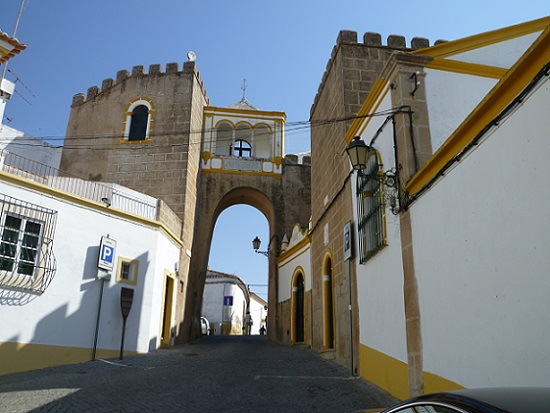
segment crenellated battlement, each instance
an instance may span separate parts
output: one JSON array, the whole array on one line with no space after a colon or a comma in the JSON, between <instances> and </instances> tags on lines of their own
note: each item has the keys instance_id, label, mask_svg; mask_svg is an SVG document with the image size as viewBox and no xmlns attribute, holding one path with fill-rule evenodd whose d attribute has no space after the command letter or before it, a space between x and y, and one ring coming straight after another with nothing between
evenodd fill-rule
<instances>
[{"instance_id":1,"label":"crenellated battlement","mask_svg":"<svg viewBox=\"0 0 550 413\"><path fill-rule=\"evenodd\" d=\"M362 43L358 43L358 35L356 31L346 30L339 31L335 46L333 48L311 109L310 113L312 113L319 100L319 96L324 86L327 82L332 67L340 50L347 50L343 54L343 63L344 70L355 71L365 70L370 73L366 77L371 75L368 65L361 62L371 62L372 66L380 68L380 64L385 64L389 55L394 52L409 52L430 47L430 43L429 39L421 37L413 37L410 42L410 47L407 46L407 40L404 36L393 34L388 36L384 45L381 34L374 32L366 32L363 36ZM447 42L444 40L437 40L434 45ZM362 75L357 75L361 79Z\"/></svg>"},{"instance_id":2,"label":"crenellated battlement","mask_svg":"<svg viewBox=\"0 0 550 413\"><path fill-rule=\"evenodd\" d=\"M112 88L120 85L129 79L142 77L170 75L179 73L184 74L190 74L194 75L198 82L206 100L208 100L207 93L202 79L196 67L196 61L186 61L183 65L183 70L179 72L179 64L175 62L166 64L166 68L163 73L161 64L151 64L147 73L145 67L141 65L134 66L131 71L125 70L119 70L116 75L116 79L110 78L104 79L100 89L97 85L92 86L88 89L86 94L82 93L74 94L72 102L72 107L79 106L103 93L107 92Z\"/></svg>"},{"instance_id":3,"label":"crenellated battlement","mask_svg":"<svg viewBox=\"0 0 550 413\"><path fill-rule=\"evenodd\" d=\"M385 45L382 42L382 37L379 33L373 32L366 32L363 36L363 45L368 46L391 47L389 48L407 50L406 42L406 38L401 35L392 34L387 37L387 41ZM336 46L343 44L359 44L357 40L357 31L341 30L337 39ZM429 39L421 37L412 37L409 50L415 50L430 47ZM435 45L446 42L445 40L438 40L433 44Z\"/></svg>"}]
</instances>

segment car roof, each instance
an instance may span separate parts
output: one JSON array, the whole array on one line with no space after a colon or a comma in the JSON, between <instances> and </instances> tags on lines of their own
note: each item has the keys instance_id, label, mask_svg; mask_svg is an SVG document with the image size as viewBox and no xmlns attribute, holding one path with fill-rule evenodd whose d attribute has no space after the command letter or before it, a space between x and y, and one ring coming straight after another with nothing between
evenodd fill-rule
<instances>
[{"instance_id":1,"label":"car roof","mask_svg":"<svg viewBox=\"0 0 550 413\"><path fill-rule=\"evenodd\" d=\"M434 401L445 402L462 407L472 405L478 406L479 411L484 411L483 406L490 406L499 410L514 413L530 413L534 412L547 411L550 405L550 388L532 387L506 387L502 388L481 388L460 390L454 391L423 395L412 399L418 402Z\"/></svg>"}]
</instances>

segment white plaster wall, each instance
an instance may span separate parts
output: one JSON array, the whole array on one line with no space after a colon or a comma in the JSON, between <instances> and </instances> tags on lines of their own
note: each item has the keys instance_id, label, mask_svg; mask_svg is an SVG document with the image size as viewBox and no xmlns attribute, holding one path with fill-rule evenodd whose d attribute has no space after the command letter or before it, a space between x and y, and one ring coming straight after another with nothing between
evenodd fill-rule
<instances>
[{"instance_id":1,"label":"white plaster wall","mask_svg":"<svg viewBox=\"0 0 550 413\"><path fill-rule=\"evenodd\" d=\"M5 149L11 153L25 158L30 159L53 168L58 169L60 164L62 147L54 147L44 141L37 139L18 130L5 125L0 125L0 149ZM22 160L16 159L12 155L8 155L6 162L8 164L21 165Z\"/></svg>"},{"instance_id":2,"label":"white plaster wall","mask_svg":"<svg viewBox=\"0 0 550 413\"><path fill-rule=\"evenodd\" d=\"M387 246L364 264L359 264L359 251L357 229L356 182L355 174L352 178L352 191L349 195L353 199L354 209L354 249L357 279L357 295L359 311L360 336L360 343L403 362L407 363L406 336L403 291L403 278L399 218L393 215L389 209L386 210L386 220ZM385 127L373 145L379 151L385 171L395 166L394 158L392 125L390 121ZM368 145L386 117L372 119L367 127L362 133L362 138ZM387 94L378 111L386 110L391 108L391 99Z\"/></svg>"},{"instance_id":3,"label":"white plaster wall","mask_svg":"<svg viewBox=\"0 0 550 413\"><path fill-rule=\"evenodd\" d=\"M498 67L507 69L513 66L526 51L542 32L538 31L527 35L490 45L451 56L452 59L464 62Z\"/></svg>"},{"instance_id":4,"label":"white plaster wall","mask_svg":"<svg viewBox=\"0 0 550 413\"><path fill-rule=\"evenodd\" d=\"M235 325L242 329L244 321L244 316L246 312L246 308L247 304L245 295L241 288L236 285L232 284L226 287L231 287L229 291L226 289L229 293L226 295L233 295L234 299L231 315L231 319L232 325Z\"/></svg>"},{"instance_id":5,"label":"white plaster wall","mask_svg":"<svg viewBox=\"0 0 550 413\"><path fill-rule=\"evenodd\" d=\"M307 244L290 257L279 264L278 271L278 302L280 303L291 299L292 291L292 278L297 268L301 267L304 273L305 291L312 290L311 257L310 244Z\"/></svg>"},{"instance_id":6,"label":"white plaster wall","mask_svg":"<svg viewBox=\"0 0 550 413\"><path fill-rule=\"evenodd\" d=\"M202 310L201 315L206 318L207 318L212 327L216 324L222 323L223 310L224 284L212 284L207 282L204 287Z\"/></svg>"},{"instance_id":7,"label":"white plaster wall","mask_svg":"<svg viewBox=\"0 0 550 413\"><path fill-rule=\"evenodd\" d=\"M57 272L48 289L41 295L11 293L4 289L0 289L2 300L0 304L0 341L83 347L92 348L95 329L101 282L97 280L97 261L101 236L108 235L117 241L115 264L120 256L139 260L138 282L136 286L122 285L116 282L116 273L105 283L102 304L98 348L118 350L120 346L122 327L122 318L120 308L120 291L122 286L134 288L134 301L126 326L125 350L148 351L150 341L158 337L158 328L150 328L158 324L159 300L148 295L158 292L158 285L163 278L163 273L157 273L158 268L170 267L179 250L175 245L162 239L164 235L154 229L114 217L109 214L79 206L15 186L0 182L0 192L39 205L58 211L54 242L54 251L57 263ZM159 243L165 250L161 257L156 256Z\"/></svg>"},{"instance_id":8,"label":"white plaster wall","mask_svg":"<svg viewBox=\"0 0 550 413\"><path fill-rule=\"evenodd\" d=\"M150 341L149 345L151 350L161 345L160 339L162 332L162 325L164 314L165 278L166 272L170 273L173 278L174 286L172 294L172 305L173 303L171 323L173 334L177 319L176 314L176 305L177 293L179 286L179 280L174 272L176 263L179 263L180 253L179 248L176 248L172 241L165 237L160 235L157 238L156 252L154 272L155 276L146 278L149 282L146 286L146 290L150 293L144 296L150 301L150 306L142 306L142 313L145 312L147 307L151 308L150 315L150 330L151 340L154 340L156 335L156 340L154 343ZM174 344L176 337L171 337L171 343ZM144 313L143 316L148 316Z\"/></svg>"},{"instance_id":9,"label":"white plaster wall","mask_svg":"<svg viewBox=\"0 0 550 413\"><path fill-rule=\"evenodd\" d=\"M548 162L550 121L549 113L550 85L548 81L536 93L524 102L522 106L454 169L413 205L411 210L416 274L418 282L423 348L424 370L446 378L467 387L494 386L550 386L549 322L550 304L550 279L548 272L550 265L550 223L544 207L550 203L550 193L547 189L550 166Z\"/></svg>"},{"instance_id":10,"label":"white plaster wall","mask_svg":"<svg viewBox=\"0 0 550 413\"><path fill-rule=\"evenodd\" d=\"M425 81L428 113L432 151L436 152L486 95L498 81L494 79L431 69L426 69Z\"/></svg>"},{"instance_id":11,"label":"white plaster wall","mask_svg":"<svg viewBox=\"0 0 550 413\"><path fill-rule=\"evenodd\" d=\"M262 325L266 325L261 320L265 320L267 316L267 312L264 308L264 303L258 301L251 296L250 303L250 313L253 320L253 324L251 330L251 334L257 335L260 334L260 329Z\"/></svg>"},{"instance_id":12,"label":"white plaster wall","mask_svg":"<svg viewBox=\"0 0 550 413\"><path fill-rule=\"evenodd\" d=\"M229 280L225 282L221 279L214 282L207 282L204 289L201 315L208 319L215 334L221 333L221 323L225 322L229 322L241 329L246 309L246 299L243 290ZM224 306L224 296L233 296L233 306Z\"/></svg>"}]
</instances>

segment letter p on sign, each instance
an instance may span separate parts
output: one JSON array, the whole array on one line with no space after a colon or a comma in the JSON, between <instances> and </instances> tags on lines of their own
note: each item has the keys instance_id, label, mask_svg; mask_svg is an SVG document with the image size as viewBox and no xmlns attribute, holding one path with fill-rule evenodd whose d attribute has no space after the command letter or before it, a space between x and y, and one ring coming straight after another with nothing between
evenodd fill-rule
<instances>
[{"instance_id":1,"label":"letter p on sign","mask_svg":"<svg viewBox=\"0 0 550 413\"><path fill-rule=\"evenodd\" d=\"M114 266L114 260L116 248L116 241L112 239L106 237L102 237L100 247L98 264L98 268L103 269L107 271L112 271Z\"/></svg>"}]
</instances>

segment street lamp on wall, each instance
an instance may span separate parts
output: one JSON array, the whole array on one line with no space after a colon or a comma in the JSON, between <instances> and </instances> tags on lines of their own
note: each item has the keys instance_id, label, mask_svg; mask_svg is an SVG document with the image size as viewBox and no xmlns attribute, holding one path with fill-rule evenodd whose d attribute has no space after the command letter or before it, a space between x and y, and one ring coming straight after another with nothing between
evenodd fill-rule
<instances>
[{"instance_id":1,"label":"street lamp on wall","mask_svg":"<svg viewBox=\"0 0 550 413\"><path fill-rule=\"evenodd\" d=\"M360 136L356 136L350 143L346 150L348 154L353 169L358 171L358 181L357 188L358 194L365 185L364 182L374 181L383 184L383 192L384 198L389 205L393 214L398 214L400 210L398 203L398 178L395 168L381 173L376 151L372 146L366 145Z\"/></svg>"},{"instance_id":2,"label":"street lamp on wall","mask_svg":"<svg viewBox=\"0 0 550 413\"><path fill-rule=\"evenodd\" d=\"M259 251L260 245L261 245L261 241L257 235L252 241L252 245L255 252L263 255L267 257L268 257L269 251Z\"/></svg>"},{"instance_id":3,"label":"street lamp on wall","mask_svg":"<svg viewBox=\"0 0 550 413\"><path fill-rule=\"evenodd\" d=\"M354 170L363 171L366 167L367 160L369 153L372 149L371 147L367 146L360 136L356 136L351 142L346 150L350 159L351 164Z\"/></svg>"}]
</instances>

